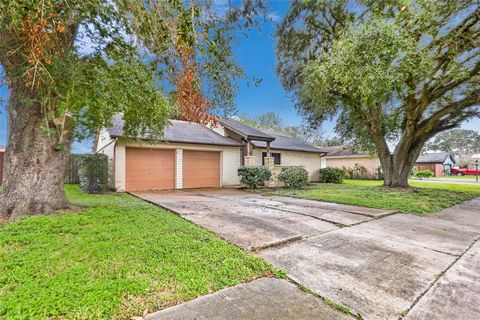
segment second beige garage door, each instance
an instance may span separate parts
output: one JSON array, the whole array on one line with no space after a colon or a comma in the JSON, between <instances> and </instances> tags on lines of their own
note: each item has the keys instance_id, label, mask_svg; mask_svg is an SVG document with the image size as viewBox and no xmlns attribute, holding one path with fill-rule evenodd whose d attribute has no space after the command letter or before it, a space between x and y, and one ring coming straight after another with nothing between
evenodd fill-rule
<instances>
[{"instance_id":1,"label":"second beige garage door","mask_svg":"<svg viewBox=\"0 0 480 320\"><path fill-rule=\"evenodd\" d=\"M126 176L125 187L126 191L158 190L175 188L175 151L166 149L153 149L131 148L126 148Z\"/></svg>"},{"instance_id":2,"label":"second beige garage door","mask_svg":"<svg viewBox=\"0 0 480 320\"><path fill-rule=\"evenodd\" d=\"M198 151L184 150L183 155L183 188L193 188L216 187L220 187L220 152Z\"/></svg>"}]
</instances>

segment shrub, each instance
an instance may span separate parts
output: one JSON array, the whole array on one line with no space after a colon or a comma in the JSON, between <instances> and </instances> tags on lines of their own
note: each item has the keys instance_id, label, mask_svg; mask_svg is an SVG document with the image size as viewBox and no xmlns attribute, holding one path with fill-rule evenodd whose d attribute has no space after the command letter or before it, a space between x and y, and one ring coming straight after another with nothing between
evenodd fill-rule
<instances>
[{"instance_id":1,"label":"shrub","mask_svg":"<svg viewBox=\"0 0 480 320\"><path fill-rule=\"evenodd\" d=\"M323 183L342 183L343 181L344 176L344 172L342 169L330 167L320 169L320 182Z\"/></svg>"},{"instance_id":2,"label":"shrub","mask_svg":"<svg viewBox=\"0 0 480 320\"><path fill-rule=\"evenodd\" d=\"M263 166L243 166L238 169L238 174L241 178L241 182L250 188L256 188L261 185L271 177L271 171L267 167Z\"/></svg>"},{"instance_id":3,"label":"shrub","mask_svg":"<svg viewBox=\"0 0 480 320\"><path fill-rule=\"evenodd\" d=\"M370 178L368 174L368 170L363 166L356 163L353 167L347 168L343 167L343 169L346 173L345 177L351 179L365 180Z\"/></svg>"},{"instance_id":4,"label":"shrub","mask_svg":"<svg viewBox=\"0 0 480 320\"><path fill-rule=\"evenodd\" d=\"M434 176L434 173L430 170L420 170L416 172L414 176L418 178L429 178Z\"/></svg>"},{"instance_id":5,"label":"shrub","mask_svg":"<svg viewBox=\"0 0 480 320\"><path fill-rule=\"evenodd\" d=\"M383 170L381 166L378 166L375 171L375 179L378 180L384 180L384 175Z\"/></svg>"},{"instance_id":6,"label":"shrub","mask_svg":"<svg viewBox=\"0 0 480 320\"><path fill-rule=\"evenodd\" d=\"M108 157L103 154L90 154L88 155L82 155L78 157L78 171L80 183L80 187L84 192L91 193L99 193L104 192L108 190Z\"/></svg>"},{"instance_id":7,"label":"shrub","mask_svg":"<svg viewBox=\"0 0 480 320\"><path fill-rule=\"evenodd\" d=\"M308 171L304 167L298 166L294 166L290 167L283 167L278 177L278 179L285 184L286 187L295 188L300 188L308 184Z\"/></svg>"}]
</instances>

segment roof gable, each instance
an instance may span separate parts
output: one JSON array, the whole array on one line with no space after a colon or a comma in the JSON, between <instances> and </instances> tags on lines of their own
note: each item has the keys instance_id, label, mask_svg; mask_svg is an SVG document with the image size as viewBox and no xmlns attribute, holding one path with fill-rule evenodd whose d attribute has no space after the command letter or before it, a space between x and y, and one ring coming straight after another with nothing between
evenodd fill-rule
<instances>
[{"instance_id":1,"label":"roof gable","mask_svg":"<svg viewBox=\"0 0 480 320\"><path fill-rule=\"evenodd\" d=\"M284 136L276 134L270 134L276 139L270 143L271 149L277 149L286 150L307 152L320 153L324 153L323 151L299 139L291 137ZM256 147L261 148L266 148L266 142L262 141L255 141L251 143Z\"/></svg>"},{"instance_id":2,"label":"roof gable","mask_svg":"<svg viewBox=\"0 0 480 320\"><path fill-rule=\"evenodd\" d=\"M272 141L276 139L273 135L265 133L257 129L242 123L236 120L232 119L225 119L220 122L227 128L239 134L247 139L265 141Z\"/></svg>"}]
</instances>

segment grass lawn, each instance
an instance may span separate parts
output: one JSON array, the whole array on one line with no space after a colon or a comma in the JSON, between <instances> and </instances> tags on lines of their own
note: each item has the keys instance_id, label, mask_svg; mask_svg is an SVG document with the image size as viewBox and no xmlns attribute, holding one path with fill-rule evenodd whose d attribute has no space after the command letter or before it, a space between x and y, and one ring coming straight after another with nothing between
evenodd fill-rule
<instances>
[{"instance_id":1,"label":"grass lawn","mask_svg":"<svg viewBox=\"0 0 480 320\"><path fill-rule=\"evenodd\" d=\"M454 175L450 176L446 176L434 177L432 179L452 180L453 181L458 180L462 180L475 181L476 180L476 176L472 175L467 175L461 176Z\"/></svg>"},{"instance_id":2,"label":"grass lawn","mask_svg":"<svg viewBox=\"0 0 480 320\"><path fill-rule=\"evenodd\" d=\"M113 194L105 195L87 195L80 192L77 186L68 185L65 189L70 200L84 209L78 213L65 213L53 216L37 216L25 218L0 227L0 319L128 319L133 316L142 314L145 309L152 311L214 291L272 273L271 267L262 260L222 240L216 236L173 214L128 195Z\"/></svg>"},{"instance_id":3,"label":"grass lawn","mask_svg":"<svg viewBox=\"0 0 480 320\"><path fill-rule=\"evenodd\" d=\"M408 213L424 214L436 212L473 198L480 197L480 185L467 185L444 183L434 183L411 181L410 185L415 188L407 189L391 189L382 187L382 181L350 180L345 180L343 184L316 184L301 190L281 188L276 190L274 194L281 195L353 205L376 208L390 209Z\"/></svg>"}]
</instances>

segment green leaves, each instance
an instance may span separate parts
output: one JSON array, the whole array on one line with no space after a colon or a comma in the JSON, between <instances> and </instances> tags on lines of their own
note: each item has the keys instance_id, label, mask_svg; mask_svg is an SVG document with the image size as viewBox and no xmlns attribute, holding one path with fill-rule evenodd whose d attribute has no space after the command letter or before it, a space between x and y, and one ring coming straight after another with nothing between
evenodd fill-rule
<instances>
[{"instance_id":1,"label":"green leaves","mask_svg":"<svg viewBox=\"0 0 480 320\"><path fill-rule=\"evenodd\" d=\"M407 185L407 175L426 141L437 133L459 126L463 120L480 117L480 96L478 89L480 78L480 9L478 0L434 2L427 0L409 1L348 1L341 1L295 2L277 31L279 42L277 49L278 64L277 69L285 88L293 93L300 111L312 124L318 124L328 118L338 117L336 131L344 138L364 149L376 150L386 174L386 185L391 185L391 176L396 181L404 180L398 186ZM396 145L392 154L391 145Z\"/></svg>"},{"instance_id":2,"label":"green leaves","mask_svg":"<svg viewBox=\"0 0 480 320\"><path fill-rule=\"evenodd\" d=\"M324 54L317 61L310 63L304 72L305 85L302 91L302 98L310 103L321 104L329 114L337 110L331 106L340 104L344 107L353 109L364 108L366 112L370 106L381 104L390 99L395 90L404 79L402 74L398 72L399 65L395 62L401 49L406 47L406 41L393 26L384 21L374 19L344 34L344 38L334 43L331 51ZM311 85L312 80L316 85Z\"/></svg>"},{"instance_id":3,"label":"green leaves","mask_svg":"<svg viewBox=\"0 0 480 320\"><path fill-rule=\"evenodd\" d=\"M170 112L169 102L156 87L156 79L154 73L141 61L127 58L108 63L100 56L94 56L86 58L79 58L72 54L70 57L54 63L50 69L55 81L51 83L51 89L56 93L58 106L54 111L55 117L63 117L67 115L71 120L71 128L76 128L75 133L76 138L81 139L95 134L98 128L109 126L114 115L122 112L125 122L124 133L131 137L147 137L153 139L162 139L163 129Z\"/></svg>"},{"instance_id":4,"label":"green leaves","mask_svg":"<svg viewBox=\"0 0 480 320\"><path fill-rule=\"evenodd\" d=\"M150 0L118 0L114 1L90 0L16 0L0 4L0 62L5 70L6 80L16 85L18 99L25 101L45 117L44 129L51 139L55 139L58 146L70 144L72 135L80 139L93 135L98 129L109 125L115 114L122 113L125 121L124 131L127 136L161 139L164 125L172 110L161 85L169 81L174 85L169 88L175 90L175 78L181 68L181 62L176 54L177 45L188 45L197 56L198 79L193 80L198 88L205 88L213 110L218 113L232 113L237 85L236 80L244 76L243 70L234 62L231 44L236 30L242 20L252 21L251 15L257 16L262 7L251 4L262 2L249 0L220 14L212 1Z\"/></svg>"}]
</instances>

